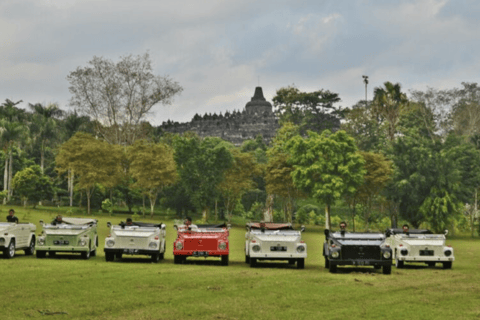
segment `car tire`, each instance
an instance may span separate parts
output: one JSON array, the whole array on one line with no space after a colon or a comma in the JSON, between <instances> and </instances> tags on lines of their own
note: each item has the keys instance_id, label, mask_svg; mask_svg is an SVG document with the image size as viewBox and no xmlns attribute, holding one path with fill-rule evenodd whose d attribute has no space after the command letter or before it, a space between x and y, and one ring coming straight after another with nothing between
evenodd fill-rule
<instances>
[{"instance_id":1,"label":"car tire","mask_svg":"<svg viewBox=\"0 0 480 320\"><path fill-rule=\"evenodd\" d=\"M403 260L399 260L397 257L395 260L395 265L397 269L404 268L404 262Z\"/></svg>"},{"instance_id":2,"label":"car tire","mask_svg":"<svg viewBox=\"0 0 480 320\"><path fill-rule=\"evenodd\" d=\"M250 257L247 255L245 255L245 263L249 264L250 262Z\"/></svg>"},{"instance_id":3,"label":"car tire","mask_svg":"<svg viewBox=\"0 0 480 320\"><path fill-rule=\"evenodd\" d=\"M163 252L159 253L159 259L162 260L164 259L165 249L165 243L163 247Z\"/></svg>"},{"instance_id":4,"label":"car tire","mask_svg":"<svg viewBox=\"0 0 480 320\"><path fill-rule=\"evenodd\" d=\"M383 274L387 275L391 274L391 272L392 266L390 265L387 265L383 266Z\"/></svg>"},{"instance_id":5,"label":"car tire","mask_svg":"<svg viewBox=\"0 0 480 320\"><path fill-rule=\"evenodd\" d=\"M451 269L452 267L452 262L450 261L446 262L443 262L443 269Z\"/></svg>"},{"instance_id":6,"label":"car tire","mask_svg":"<svg viewBox=\"0 0 480 320\"><path fill-rule=\"evenodd\" d=\"M294 265L296 261L296 259L289 259L288 262L289 265Z\"/></svg>"},{"instance_id":7,"label":"car tire","mask_svg":"<svg viewBox=\"0 0 480 320\"><path fill-rule=\"evenodd\" d=\"M116 259L122 259L122 255L123 257L122 253L117 253L115 254L114 254Z\"/></svg>"},{"instance_id":8,"label":"car tire","mask_svg":"<svg viewBox=\"0 0 480 320\"><path fill-rule=\"evenodd\" d=\"M50 257L55 257L56 256L56 252L52 251L51 251L48 253Z\"/></svg>"},{"instance_id":9,"label":"car tire","mask_svg":"<svg viewBox=\"0 0 480 320\"><path fill-rule=\"evenodd\" d=\"M107 262L109 262L114 261L115 257L115 254L113 253L105 253L105 258Z\"/></svg>"},{"instance_id":10,"label":"car tire","mask_svg":"<svg viewBox=\"0 0 480 320\"><path fill-rule=\"evenodd\" d=\"M304 269L305 261L305 259L304 258L300 258L298 259L297 260L297 269Z\"/></svg>"},{"instance_id":11,"label":"car tire","mask_svg":"<svg viewBox=\"0 0 480 320\"><path fill-rule=\"evenodd\" d=\"M374 269L378 270L382 268L382 267L378 265L374 265Z\"/></svg>"},{"instance_id":12,"label":"car tire","mask_svg":"<svg viewBox=\"0 0 480 320\"><path fill-rule=\"evenodd\" d=\"M435 264L437 263L433 262L427 262L428 267L435 267Z\"/></svg>"},{"instance_id":13,"label":"car tire","mask_svg":"<svg viewBox=\"0 0 480 320\"><path fill-rule=\"evenodd\" d=\"M229 262L229 255L222 255L221 258L221 265L224 266L228 266Z\"/></svg>"},{"instance_id":14,"label":"car tire","mask_svg":"<svg viewBox=\"0 0 480 320\"><path fill-rule=\"evenodd\" d=\"M27 255L34 255L35 253L35 239L36 238L32 237L30 244L28 248L24 250L26 256Z\"/></svg>"},{"instance_id":15,"label":"car tire","mask_svg":"<svg viewBox=\"0 0 480 320\"><path fill-rule=\"evenodd\" d=\"M337 271L337 265L331 262L329 264L329 272L332 273L336 273Z\"/></svg>"},{"instance_id":16,"label":"car tire","mask_svg":"<svg viewBox=\"0 0 480 320\"><path fill-rule=\"evenodd\" d=\"M91 251L90 255L91 257L95 257L96 255L96 249L92 250L94 251Z\"/></svg>"},{"instance_id":17,"label":"car tire","mask_svg":"<svg viewBox=\"0 0 480 320\"><path fill-rule=\"evenodd\" d=\"M15 240L12 239L9 244L7 248L5 248L3 253L5 258L8 259L10 259L14 257L15 253Z\"/></svg>"},{"instance_id":18,"label":"car tire","mask_svg":"<svg viewBox=\"0 0 480 320\"><path fill-rule=\"evenodd\" d=\"M159 257L159 253L156 253L151 255L151 260L153 263L157 263L160 259Z\"/></svg>"},{"instance_id":19,"label":"car tire","mask_svg":"<svg viewBox=\"0 0 480 320\"><path fill-rule=\"evenodd\" d=\"M252 268L256 267L257 263L257 259L255 258L250 258L250 267Z\"/></svg>"},{"instance_id":20,"label":"car tire","mask_svg":"<svg viewBox=\"0 0 480 320\"><path fill-rule=\"evenodd\" d=\"M46 256L46 252L44 251L36 251L36 257L39 258L45 258Z\"/></svg>"},{"instance_id":21,"label":"car tire","mask_svg":"<svg viewBox=\"0 0 480 320\"><path fill-rule=\"evenodd\" d=\"M181 264L182 262L182 257L178 255L174 255L174 264Z\"/></svg>"},{"instance_id":22,"label":"car tire","mask_svg":"<svg viewBox=\"0 0 480 320\"><path fill-rule=\"evenodd\" d=\"M90 258L90 247L87 251L81 252L81 255L82 259L87 260Z\"/></svg>"},{"instance_id":23,"label":"car tire","mask_svg":"<svg viewBox=\"0 0 480 320\"><path fill-rule=\"evenodd\" d=\"M329 269L327 268L329 268L329 263L330 263L328 258L326 256L325 259L325 268Z\"/></svg>"}]
</instances>

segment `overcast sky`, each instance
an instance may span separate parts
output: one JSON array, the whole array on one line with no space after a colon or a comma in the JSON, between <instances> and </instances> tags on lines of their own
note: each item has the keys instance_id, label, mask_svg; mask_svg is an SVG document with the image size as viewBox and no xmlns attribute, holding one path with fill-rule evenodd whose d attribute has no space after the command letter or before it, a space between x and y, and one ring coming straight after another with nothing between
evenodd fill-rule
<instances>
[{"instance_id":1,"label":"overcast sky","mask_svg":"<svg viewBox=\"0 0 480 320\"><path fill-rule=\"evenodd\" d=\"M311 0L176 0L0 0L0 103L8 99L25 101L20 105L26 108L28 103L58 103L61 109L67 110L70 97L66 76L79 66L84 67L96 55L116 61L128 54L139 55L149 52L156 75L169 75L185 89L170 106L156 106L148 120L156 126L169 119L181 122L189 121L196 114L242 110L253 95L256 86L262 86L266 98L270 101L279 88L294 84L302 91L325 89L338 93L342 99L341 106L348 107L365 97L362 75L369 75L368 95L370 100L374 89L386 81L399 82L407 93L410 89L425 90L428 86L440 89L460 87L462 82L480 82L480 0L462 0L373 1L365 0L334 1Z\"/></svg>"}]
</instances>

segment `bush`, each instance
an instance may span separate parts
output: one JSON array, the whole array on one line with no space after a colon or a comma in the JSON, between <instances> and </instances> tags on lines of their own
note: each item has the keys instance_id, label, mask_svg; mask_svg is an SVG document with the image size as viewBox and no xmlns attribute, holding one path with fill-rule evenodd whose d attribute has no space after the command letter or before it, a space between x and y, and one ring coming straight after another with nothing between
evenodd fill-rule
<instances>
[{"instance_id":1,"label":"bush","mask_svg":"<svg viewBox=\"0 0 480 320\"><path fill-rule=\"evenodd\" d=\"M107 197L102 203L101 207L103 211L103 212L107 212L111 215L113 211L113 205L109 199Z\"/></svg>"}]
</instances>

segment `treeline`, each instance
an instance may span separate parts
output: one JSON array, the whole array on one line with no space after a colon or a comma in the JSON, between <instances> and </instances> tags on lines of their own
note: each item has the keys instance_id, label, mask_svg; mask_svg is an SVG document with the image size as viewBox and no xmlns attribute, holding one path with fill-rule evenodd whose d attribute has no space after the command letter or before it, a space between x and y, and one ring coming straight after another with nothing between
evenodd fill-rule
<instances>
[{"instance_id":1,"label":"treeline","mask_svg":"<svg viewBox=\"0 0 480 320\"><path fill-rule=\"evenodd\" d=\"M348 220L353 229L380 229L408 222L413 227L427 227L439 232L449 228L474 231L478 222L477 195L480 183L480 88L474 83L462 83L463 87L446 90L411 91L409 98L399 85L388 82L374 90L372 101L361 101L349 108L341 108L339 95L326 90L303 92L292 86L279 89L272 102L281 125L270 145L265 145L261 137L245 142L239 147L215 137L201 138L190 132L180 135L161 132L143 120L149 108L156 103L169 103L182 88L168 78L157 78L149 73L149 55L135 57L128 56L117 64L95 57L87 67L77 69L69 75L72 104L79 112L66 113L55 105L29 105L30 112L17 108L16 103L8 100L0 106L1 160L4 176L1 195L5 203L20 202L33 205L47 201L62 205L78 206L109 211L123 206L127 212L146 211L147 205L153 215L155 207L174 210L179 217L192 213L201 213L204 221L241 215L247 219L283 220L332 226L342 219ZM309 204L310 200L323 204L325 209ZM105 80L104 74L112 74L112 84ZM135 85L142 81L140 90L135 90Z\"/></svg>"}]
</instances>

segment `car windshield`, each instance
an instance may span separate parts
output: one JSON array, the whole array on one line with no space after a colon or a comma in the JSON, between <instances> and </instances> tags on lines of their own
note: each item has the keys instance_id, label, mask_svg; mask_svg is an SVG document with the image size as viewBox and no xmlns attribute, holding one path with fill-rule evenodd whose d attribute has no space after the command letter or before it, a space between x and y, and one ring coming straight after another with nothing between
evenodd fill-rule
<instances>
[{"instance_id":1,"label":"car windshield","mask_svg":"<svg viewBox=\"0 0 480 320\"><path fill-rule=\"evenodd\" d=\"M126 226L113 226L113 230L115 230L126 231L124 230L139 232L153 232L159 228L151 227L134 226L130 226L124 225Z\"/></svg>"},{"instance_id":2,"label":"car windshield","mask_svg":"<svg viewBox=\"0 0 480 320\"><path fill-rule=\"evenodd\" d=\"M401 234L403 235L399 235L402 239L415 240L427 240L425 239L432 240L441 240L445 239L445 236L444 235L426 234L420 235L422 234L409 234L411 235Z\"/></svg>"},{"instance_id":3,"label":"car windshield","mask_svg":"<svg viewBox=\"0 0 480 320\"><path fill-rule=\"evenodd\" d=\"M332 238L334 238L340 241L341 240L356 240L373 241L384 240L386 236L381 233L353 233L347 232L343 235L339 232L335 232L331 234Z\"/></svg>"},{"instance_id":4,"label":"car windshield","mask_svg":"<svg viewBox=\"0 0 480 320\"><path fill-rule=\"evenodd\" d=\"M0 222L0 226L9 226L13 223L4 222Z\"/></svg>"},{"instance_id":5,"label":"car windshield","mask_svg":"<svg viewBox=\"0 0 480 320\"><path fill-rule=\"evenodd\" d=\"M251 232L252 234L259 235L265 234L266 235L299 235L300 233L300 231L290 230L265 230L263 233L261 230L257 229L252 229Z\"/></svg>"}]
</instances>

